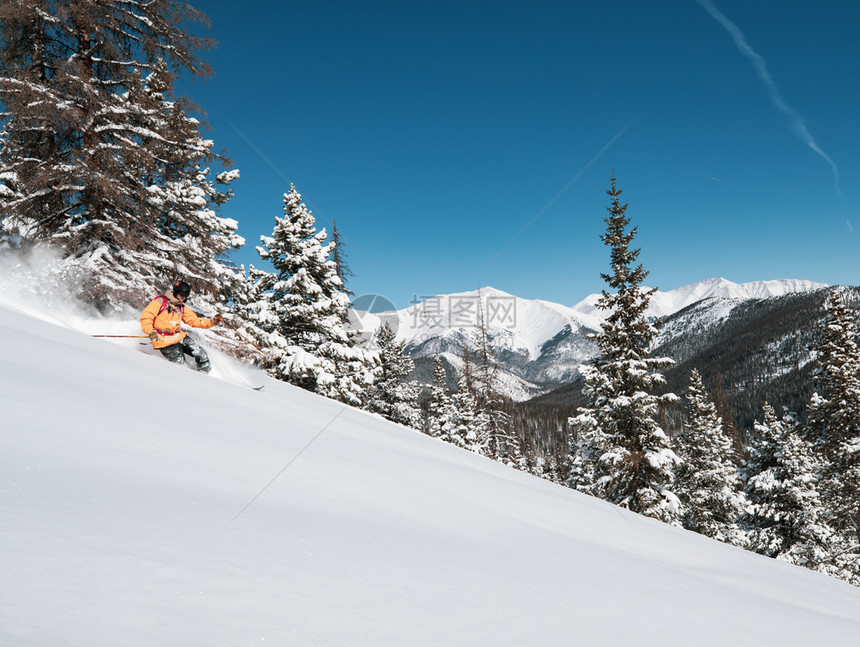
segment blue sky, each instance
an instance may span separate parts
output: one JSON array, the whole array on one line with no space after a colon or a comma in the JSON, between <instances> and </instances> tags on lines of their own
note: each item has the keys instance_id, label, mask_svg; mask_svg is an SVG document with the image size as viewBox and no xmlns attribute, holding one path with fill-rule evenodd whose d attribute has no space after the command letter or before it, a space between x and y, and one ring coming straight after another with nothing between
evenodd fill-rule
<instances>
[{"instance_id":1,"label":"blue sky","mask_svg":"<svg viewBox=\"0 0 860 647\"><path fill-rule=\"evenodd\" d=\"M736 282L782 278L860 285L860 219L860 87L858 83L860 6L851 1L747 0L428 2L306 2L201 0L192 4L209 15L219 47L205 55L215 71L212 80L187 82L181 89L205 109L217 147L225 147L242 175L223 214L236 219L248 243L235 260L262 265L254 250L261 234L270 234L291 181L324 227L336 219L354 274L348 286L357 294L380 294L402 308L418 297L493 286L520 296L572 304L604 287L599 274L608 270L608 250L600 241L612 169L628 203L649 284L667 290L717 275Z\"/></svg>"}]
</instances>

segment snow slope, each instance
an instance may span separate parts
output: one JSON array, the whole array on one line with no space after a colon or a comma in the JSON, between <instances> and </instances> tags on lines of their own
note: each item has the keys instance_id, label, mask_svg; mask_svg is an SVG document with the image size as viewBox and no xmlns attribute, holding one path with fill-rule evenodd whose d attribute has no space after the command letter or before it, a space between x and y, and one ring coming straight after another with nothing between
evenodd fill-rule
<instances>
[{"instance_id":1,"label":"snow slope","mask_svg":"<svg viewBox=\"0 0 860 647\"><path fill-rule=\"evenodd\" d=\"M860 590L832 579L758 556L620 510L580 494L512 470L375 417L278 382L268 381L262 392L169 364L132 346L93 339L80 332L0 306L0 646L345 645L510 645L761 646L856 645L860 629ZM225 376L242 374L220 358Z\"/></svg>"}]
</instances>

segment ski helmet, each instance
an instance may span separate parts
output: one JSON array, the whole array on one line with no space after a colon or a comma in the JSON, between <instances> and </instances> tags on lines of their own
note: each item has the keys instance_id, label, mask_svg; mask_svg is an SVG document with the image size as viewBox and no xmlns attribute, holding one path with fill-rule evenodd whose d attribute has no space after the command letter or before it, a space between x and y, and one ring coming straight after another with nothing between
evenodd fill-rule
<instances>
[{"instance_id":1,"label":"ski helmet","mask_svg":"<svg viewBox=\"0 0 860 647\"><path fill-rule=\"evenodd\" d=\"M189 284L181 280L177 280L174 284L172 290L175 296L180 297L187 299L191 292L191 288Z\"/></svg>"}]
</instances>

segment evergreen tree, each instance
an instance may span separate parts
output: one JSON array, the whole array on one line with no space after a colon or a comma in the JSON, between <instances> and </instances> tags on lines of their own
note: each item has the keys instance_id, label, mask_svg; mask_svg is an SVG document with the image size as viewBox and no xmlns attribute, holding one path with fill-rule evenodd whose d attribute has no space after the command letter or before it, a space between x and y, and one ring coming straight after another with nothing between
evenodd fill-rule
<instances>
[{"instance_id":1,"label":"evergreen tree","mask_svg":"<svg viewBox=\"0 0 860 647\"><path fill-rule=\"evenodd\" d=\"M808 410L809 422L816 450L823 464L820 489L827 522L835 530L834 543L831 548L833 567L840 577L860 586L860 352L856 340L857 331L853 315L843 302L840 289L836 288L831 291L825 304L826 314L816 351L816 366L813 375L817 388L811 399Z\"/></svg>"},{"instance_id":2,"label":"evergreen tree","mask_svg":"<svg viewBox=\"0 0 860 647\"><path fill-rule=\"evenodd\" d=\"M242 282L232 288L233 299L232 301L233 313L236 317L236 330L228 327L223 334L236 342L243 350L245 358L252 357L257 365L264 367L272 367L284 360L286 343L276 332L279 319L278 314L266 291L276 280L276 275L250 265L247 276L242 273Z\"/></svg>"},{"instance_id":3,"label":"evergreen tree","mask_svg":"<svg viewBox=\"0 0 860 647\"><path fill-rule=\"evenodd\" d=\"M448 389L445 365L439 354L434 357L434 379L427 407L427 415L425 425L425 433L455 445L477 453L485 453L488 441L488 426L485 412L480 409L472 387L471 353L466 349L464 368L458 379L458 390L452 394Z\"/></svg>"},{"instance_id":4,"label":"evergreen tree","mask_svg":"<svg viewBox=\"0 0 860 647\"><path fill-rule=\"evenodd\" d=\"M347 262L347 255L343 244L341 234L334 219L332 222L332 258L335 264L337 273L341 280L344 292L351 297L354 296L354 292L347 287L347 282L348 278L354 276Z\"/></svg>"},{"instance_id":5,"label":"evergreen tree","mask_svg":"<svg viewBox=\"0 0 860 647\"><path fill-rule=\"evenodd\" d=\"M831 531L823 520L820 497L816 488L818 468L811 447L801 436L798 422L790 414L779 420L770 404L764 406L764 423L756 423L750 457L745 466L746 495L750 505L744 522L747 527L750 548L758 553L815 570L827 571L828 551L832 538Z\"/></svg>"},{"instance_id":6,"label":"evergreen tree","mask_svg":"<svg viewBox=\"0 0 860 647\"><path fill-rule=\"evenodd\" d=\"M565 485L582 492L594 494L593 488L596 481L596 465L608 442L595 411L596 410L580 407L578 415L568 418L568 445L570 452L566 460L567 470ZM582 366L583 376L588 372L591 385L587 382L583 391L587 396L591 393L598 394L597 383L603 381L601 374L591 370L592 366Z\"/></svg>"},{"instance_id":7,"label":"evergreen tree","mask_svg":"<svg viewBox=\"0 0 860 647\"><path fill-rule=\"evenodd\" d=\"M488 421L486 412L480 409L477 400L461 377L458 391L449 397L450 407L446 415L441 418L440 432L439 437L447 442L480 454L486 453L488 438Z\"/></svg>"},{"instance_id":8,"label":"evergreen tree","mask_svg":"<svg viewBox=\"0 0 860 647\"><path fill-rule=\"evenodd\" d=\"M262 236L258 254L273 265L275 272L259 274L259 284L252 291L265 303L255 306L249 313L256 327L260 344L270 354L266 369L275 377L349 404L360 405L377 369L378 355L361 347L356 336L346 329L346 312L350 305L325 242L327 235L324 229L317 233L313 215L303 202L295 187L291 185L291 191L284 196L284 216L277 218L272 237Z\"/></svg>"},{"instance_id":9,"label":"evergreen tree","mask_svg":"<svg viewBox=\"0 0 860 647\"><path fill-rule=\"evenodd\" d=\"M414 369L414 363L405 349L406 341L396 341L395 334L386 321L380 327L375 336L380 358L380 369L374 383L367 391L367 409L379 414L390 420L420 430L421 418L417 405L418 397L418 387L405 379Z\"/></svg>"},{"instance_id":10,"label":"evergreen tree","mask_svg":"<svg viewBox=\"0 0 860 647\"><path fill-rule=\"evenodd\" d=\"M229 183L236 174L209 175L209 162L227 163L199 133L200 122L189 116L190 103L171 97L175 73L206 76L211 72L196 53L213 42L191 36L185 29L189 23L207 19L188 5L170 0L133 4L120 0L23 0L0 5L0 96L4 118L0 144L0 202L3 234L28 243L48 244L61 250L66 260L64 271L76 275L79 291L105 311L149 298L177 273L190 278L196 290L218 292L222 267L211 267L218 255L244 242L235 234L236 222L217 217L215 211L231 194L216 191L214 185ZM179 227L164 226L181 214Z\"/></svg>"},{"instance_id":11,"label":"evergreen tree","mask_svg":"<svg viewBox=\"0 0 860 647\"><path fill-rule=\"evenodd\" d=\"M233 169L213 175L209 163L231 164L227 158L213 153L214 141L202 138L199 120L188 115L195 109L186 98L171 99L172 81L163 61L145 81L144 91L154 109L153 119L140 121L139 128L161 133L159 137L147 139L146 145L151 155L162 162L156 167L141 168L141 173L149 173L147 180L148 202L156 219L156 228L160 248L165 251L161 263L151 263L150 267L160 275L179 275L194 283L197 291L222 304L233 301L244 278L244 270L232 265L224 254L245 244L245 240L236 233L239 224L234 220L219 216L217 210L234 196L230 184L239 177L239 170Z\"/></svg>"},{"instance_id":12,"label":"evergreen tree","mask_svg":"<svg viewBox=\"0 0 860 647\"><path fill-rule=\"evenodd\" d=\"M555 454L550 454L547 458L541 460L538 469L535 470L535 475L555 483L562 483L562 473L563 473Z\"/></svg>"},{"instance_id":13,"label":"evergreen tree","mask_svg":"<svg viewBox=\"0 0 860 647\"><path fill-rule=\"evenodd\" d=\"M630 247L638 228L626 232L630 221L625 214L627 206L620 203L620 192L613 177L607 194L611 197L606 233L600 237L611 250L612 274L601 274L613 292L604 291L596 306L609 313L595 339L601 354L582 370L588 404L573 421L574 436L582 453L572 459L571 481L601 498L636 512L671 523L680 523L679 501L672 491L675 467L680 462L656 419L661 404L678 401L674 393L657 396L648 393L666 383L660 371L674 364L670 359L650 357L649 349L657 331L644 315L653 291L642 288L642 283L647 274L642 265L632 266L641 251Z\"/></svg>"},{"instance_id":14,"label":"evergreen tree","mask_svg":"<svg viewBox=\"0 0 860 647\"><path fill-rule=\"evenodd\" d=\"M451 397L448 391L446 373L444 363L439 355L434 355L433 373L434 379L427 408L427 416L425 424L425 433L434 437L442 437L449 423L453 408Z\"/></svg>"},{"instance_id":15,"label":"evergreen tree","mask_svg":"<svg viewBox=\"0 0 860 647\"><path fill-rule=\"evenodd\" d=\"M692 370L687 399L686 423L683 432L674 439L682 462L676 471L675 492L683 506L682 524L687 529L738 546L744 546L747 539L737 523L744 513L745 499L739 491L740 483L738 471L732 461L732 441L723 431L722 420L718 417L715 405L709 400L699 372Z\"/></svg>"},{"instance_id":16,"label":"evergreen tree","mask_svg":"<svg viewBox=\"0 0 860 647\"><path fill-rule=\"evenodd\" d=\"M513 427L511 416L505 411L504 400L497 388L498 366L491 350L482 299L478 300L477 348L475 355L474 369L465 387L472 392L479 410L481 423L486 429L487 441L482 444L484 453L493 460L522 470L526 469L526 462L519 439Z\"/></svg>"}]
</instances>

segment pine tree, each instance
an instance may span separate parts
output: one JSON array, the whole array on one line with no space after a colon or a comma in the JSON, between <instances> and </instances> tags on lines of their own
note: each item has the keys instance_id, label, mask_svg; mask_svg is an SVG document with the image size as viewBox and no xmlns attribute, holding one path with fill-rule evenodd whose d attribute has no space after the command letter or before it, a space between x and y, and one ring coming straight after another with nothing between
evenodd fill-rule
<instances>
[{"instance_id":1,"label":"pine tree","mask_svg":"<svg viewBox=\"0 0 860 647\"><path fill-rule=\"evenodd\" d=\"M474 369L466 386L474 395L478 409L481 413L479 419L486 428L487 441L482 444L485 455L496 461L522 470L526 469L526 462L519 439L514 429L511 417L504 409L504 400L497 388L498 367L490 347L488 331L484 313L483 300L479 299L478 306L477 346L475 354Z\"/></svg>"},{"instance_id":2,"label":"pine tree","mask_svg":"<svg viewBox=\"0 0 860 647\"><path fill-rule=\"evenodd\" d=\"M488 441L488 425L486 413L480 409L473 390L471 360L471 355L467 347L464 359L464 368L460 373L458 380L458 390L452 393L448 390L445 366L440 355L434 356L433 383L427 406L427 413L425 423L425 433L462 448L478 453L486 453Z\"/></svg>"},{"instance_id":3,"label":"pine tree","mask_svg":"<svg viewBox=\"0 0 860 647\"><path fill-rule=\"evenodd\" d=\"M480 409L477 401L464 379L460 378L458 391L449 396L450 406L447 415L443 416L439 436L442 440L476 453L481 454L486 453L489 436L488 418L486 412Z\"/></svg>"},{"instance_id":4,"label":"pine tree","mask_svg":"<svg viewBox=\"0 0 860 647\"><path fill-rule=\"evenodd\" d=\"M808 410L809 422L816 450L823 464L820 489L827 522L835 532L834 543L831 549L834 570L844 579L860 586L860 352L856 340L857 331L853 315L843 302L839 287L830 291L825 306L826 314L816 351L816 366L813 375L817 388L811 399Z\"/></svg>"},{"instance_id":5,"label":"pine tree","mask_svg":"<svg viewBox=\"0 0 860 647\"><path fill-rule=\"evenodd\" d=\"M447 386L447 381L444 363L439 355L434 355L433 373L434 379L427 408L427 415L425 423L425 433L434 437L441 437L445 432L452 414L453 405Z\"/></svg>"},{"instance_id":6,"label":"pine tree","mask_svg":"<svg viewBox=\"0 0 860 647\"><path fill-rule=\"evenodd\" d=\"M368 389L366 398L368 410L379 414L392 421L417 429L421 427L421 417L417 406L418 396L418 387L405 379L414 369L414 363L405 349L406 341L396 339L395 334L387 322L383 322L375 336L380 359L380 369L372 386Z\"/></svg>"},{"instance_id":7,"label":"pine tree","mask_svg":"<svg viewBox=\"0 0 860 647\"><path fill-rule=\"evenodd\" d=\"M212 45L212 41L191 36L185 29L191 22L206 22L206 17L186 4L167 0L131 4L121 0L23 0L0 5L0 96L4 118L0 144L0 202L3 234L31 244L47 244L61 251L66 261L63 271L75 274L80 292L105 311L150 297L177 273L190 278L196 290L218 290L220 279L210 277L215 256L244 242L235 234L236 224L214 213L230 194L215 191L214 184L228 183L235 175L228 172L211 179L208 166L212 161L228 164L199 133L201 122L188 115L194 106L171 95L175 74L207 75L211 72L196 52ZM183 227L171 229L163 227L172 213L183 213Z\"/></svg>"},{"instance_id":8,"label":"pine tree","mask_svg":"<svg viewBox=\"0 0 860 647\"><path fill-rule=\"evenodd\" d=\"M233 314L236 318L236 328L228 327L224 335L233 340L240 347L245 358L251 358L258 365L264 368L275 366L286 360L284 348L288 345L276 331L279 318L276 310L266 291L276 280L276 275L250 265L247 276L242 272L242 281L231 289Z\"/></svg>"},{"instance_id":9,"label":"pine tree","mask_svg":"<svg viewBox=\"0 0 860 647\"><path fill-rule=\"evenodd\" d=\"M155 71L145 80L144 91L153 107L153 115L140 121L139 128L159 132L161 136L145 141L150 154L162 162L156 167L142 168L141 173L147 172L148 203L156 220L158 244L164 255L162 263L150 262L150 268L160 276L178 275L193 283L197 291L222 304L228 303L244 279L244 271L232 265L226 256L227 251L240 248L246 241L236 233L239 224L234 220L219 216L217 210L234 196L230 184L240 176L236 169L221 172L213 177L209 164L216 163L229 166L230 162L226 157L212 153L214 141L202 138L199 120L189 115L196 109L186 98L172 98L172 80L162 61Z\"/></svg>"},{"instance_id":10,"label":"pine tree","mask_svg":"<svg viewBox=\"0 0 860 647\"><path fill-rule=\"evenodd\" d=\"M648 393L666 383L660 371L673 364L671 359L649 357L649 349L657 331L644 315L653 291L641 287L647 274L642 265L632 267L641 250L629 248L638 228L626 231L630 221L625 214L627 207L619 202L620 192L613 177L607 194L611 197L606 234L600 237L611 250L612 274L601 274L613 292L603 291L597 306L609 313L595 339L601 354L582 370L588 404L573 421L573 434L581 453L572 458L571 482L606 500L639 513L670 523L679 523L680 513L678 498L673 494L673 472L680 460L672 450L668 438L655 419L661 404L677 401L675 394L656 396Z\"/></svg>"},{"instance_id":11,"label":"pine tree","mask_svg":"<svg viewBox=\"0 0 860 647\"><path fill-rule=\"evenodd\" d=\"M811 446L801 437L799 425L795 417L789 414L779 420L771 405L764 405L764 423L756 423L750 455L744 469L746 480L745 492L749 503L749 511L744 521L749 539L749 547L758 553L812 569L827 572L828 552L832 539L832 532L823 519L820 496L817 490L817 466Z\"/></svg>"},{"instance_id":12,"label":"pine tree","mask_svg":"<svg viewBox=\"0 0 860 647\"><path fill-rule=\"evenodd\" d=\"M739 491L740 481L737 469L732 461L732 442L724 432L721 420L718 416L715 405L709 400L699 372L692 370L687 397L686 420L683 431L675 440L678 454L683 461L677 469L674 491L682 503L683 509L682 523L686 529L738 546L744 546L747 539L737 523L744 513L745 499Z\"/></svg>"},{"instance_id":13,"label":"pine tree","mask_svg":"<svg viewBox=\"0 0 860 647\"><path fill-rule=\"evenodd\" d=\"M254 324L261 332L258 337L261 347L269 350L270 359L266 369L275 377L349 404L360 405L377 369L379 355L360 346L357 337L345 328L346 312L350 305L325 242L327 235L324 229L317 233L313 215L303 202L295 187L291 185L291 191L284 196L284 216L277 218L272 237L262 236L257 252L262 259L271 263L275 272L259 275L260 284L252 290L266 303L254 308L258 314L252 314Z\"/></svg>"},{"instance_id":14,"label":"pine tree","mask_svg":"<svg viewBox=\"0 0 860 647\"><path fill-rule=\"evenodd\" d=\"M593 488L596 482L596 466L608 442L595 410L581 407L577 416L568 418L568 445L570 452L566 460L567 474L565 480L565 486L587 493L594 494ZM605 382L605 378L591 366L584 365L581 369L586 385L583 391L590 399L592 393L596 395L599 391L598 382Z\"/></svg>"},{"instance_id":15,"label":"pine tree","mask_svg":"<svg viewBox=\"0 0 860 647\"><path fill-rule=\"evenodd\" d=\"M332 259L335 264L337 273L341 280L344 292L351 297L354 296L354 292L347 287L347 282L348 278L354 276L347 262L347 255L343 244L341 235L337 225L336 220L332 220Z\"/></svg>"}]
</instances>

